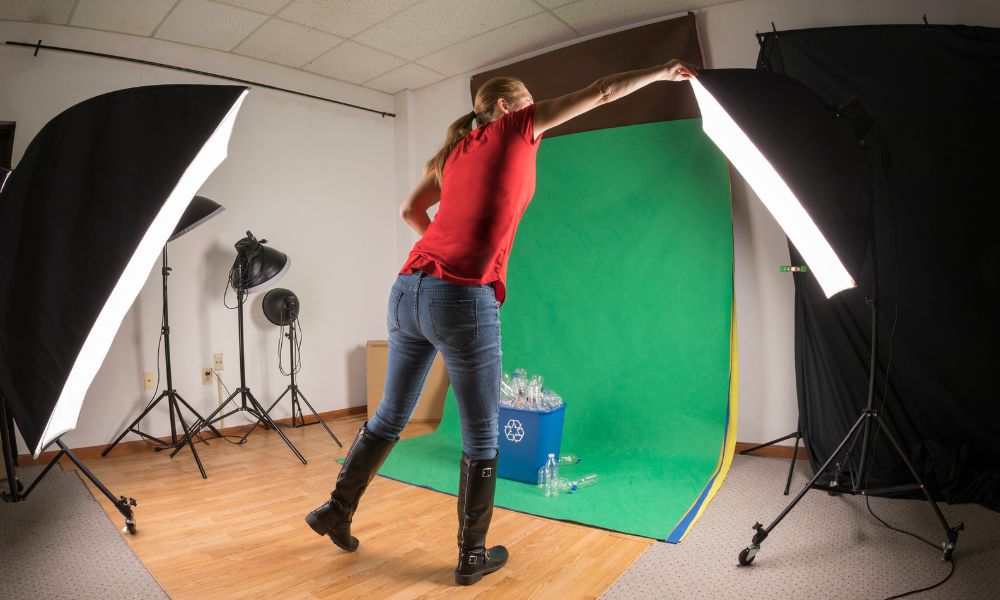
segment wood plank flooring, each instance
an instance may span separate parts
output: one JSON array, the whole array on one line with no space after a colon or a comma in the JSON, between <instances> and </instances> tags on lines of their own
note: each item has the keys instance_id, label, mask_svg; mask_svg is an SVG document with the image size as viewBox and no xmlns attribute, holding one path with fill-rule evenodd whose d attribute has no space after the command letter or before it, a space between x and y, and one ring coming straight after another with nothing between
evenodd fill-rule
<instances>
[{"instance_id":1,"label":"wood plank flooring","mask_svg":"<svg viewBox=\"0 0 1000 600\"><path fill-rule=\"evenodd\" d=\"M113 452L106 458L84 458L85 463L116 494L135 497L138 534L124 538L173 600L203 599L430 598L598 598L653 542L648 539L569 524L497 508L488 540L506 545L512 554L508 566L469 588L454 585L457 523L455 497L378 477L372 482L355 517L352 531L361 541L359 552L346 553L310 530L303 516L327 499L340 466L334 461L344 455L364 417L351 417L328 423L346 447L338 448L320 426L284 430L309 462L301 465L275 432L257 430L242 447L218 439L198 448L209 477L202 481L189 451L182 451L172 460L163 452ZM94 495L115 524L122 526L123 518L99 491ZM428 433L434 425L413 423L403 437Z\"/></svg>"}]
</instances>

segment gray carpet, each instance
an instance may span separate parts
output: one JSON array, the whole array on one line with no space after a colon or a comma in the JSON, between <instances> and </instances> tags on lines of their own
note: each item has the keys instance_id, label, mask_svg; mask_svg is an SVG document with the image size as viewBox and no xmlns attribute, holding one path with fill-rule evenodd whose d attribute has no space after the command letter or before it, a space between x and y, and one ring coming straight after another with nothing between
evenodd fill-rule
<instances>
[{"instance_id":1,"label":"gray carpet","mask_svg":"<svg viewBox=\"0 0 1000 600\"><path fill-rule=\"evenodd\" d=\"M24 502L0 504L0 598L41 600L136 599L168 599L166 594L125 542L120 531L125 521L112 522L91 495L75 471L64 472L57 466L47 474ZM40 471L41 467L18 470L19 477L27 486Z\"/></svg>"},{"instance_id":2,"label":"gray carpet","mask_svg":"<svg viewBox=\"0 0 1000 600\"><path fill-rule=\"evenodd\" d=\"M908 536L888 530L870 516L861 497L830 496L820 491L810 491L764 542L751 567L737 566L738 552L750 542L754 521L769 525L807 480L808 463L799 461L790 497L782 496L788 460L736 456L727 480L698 523L679 545L657 542L601 597L606 600L665 598L704 599L848 599L883 598L933 584L948 574L949 564L942 561L940 552ZM1000 515L976 505L940 505L950 523L961 520L967 525L957 544L955 574L940 588L909 597L924 599L971 600L1000 598ZM873 511L895 527L905 529L938 544L946 538L926 501L871 499Z\"/></svg>"}]
</instances>

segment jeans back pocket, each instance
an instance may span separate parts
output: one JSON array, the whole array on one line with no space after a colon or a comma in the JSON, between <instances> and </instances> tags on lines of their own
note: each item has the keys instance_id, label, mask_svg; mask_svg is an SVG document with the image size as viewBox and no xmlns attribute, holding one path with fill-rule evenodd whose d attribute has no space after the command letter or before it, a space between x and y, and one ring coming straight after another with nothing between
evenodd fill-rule
<instances>
[{"instance_id":1,"label":"jeans back pocket","mask_svg":"<svg viewBox=\"0 0 1000 600\"><path fill-rule=\"evenodd\" d=\"M398 313L401 300L402 292L396 289L392 289L389 298L387 313L387 327L389 332L393 332L400 329L399 317Z\"/></svg>"},{"instance_id":2,"label":"jeans back pocket","mask_svg":"<svg viewBox=\"0 0 1000 600\"><path fill-rule=\"evenodd\" d=\"M478 338L478 312L477 299L432 299L429 303L431 321L435 336L444 344L450 348L457 351L465 350L473 345Z\"/></svg>"}]
</instances>

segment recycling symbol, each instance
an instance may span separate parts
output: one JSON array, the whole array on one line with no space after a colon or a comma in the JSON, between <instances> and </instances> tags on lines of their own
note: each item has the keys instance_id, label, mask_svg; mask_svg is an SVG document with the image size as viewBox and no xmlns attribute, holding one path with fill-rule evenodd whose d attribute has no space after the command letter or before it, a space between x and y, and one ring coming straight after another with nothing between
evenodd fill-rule
<instances>
[{"instance_id":1,"label":"recycling symbol","mask_svg":"<svg viewBox=\"0 0 1000 600\"><path fill-rule=\"evenodd\" d=\"M515 443L520 442L524 436L524 430L520 421L515 419L510 419L504 429L505 435L507 439Z\"/></svg>"}]
</instances>

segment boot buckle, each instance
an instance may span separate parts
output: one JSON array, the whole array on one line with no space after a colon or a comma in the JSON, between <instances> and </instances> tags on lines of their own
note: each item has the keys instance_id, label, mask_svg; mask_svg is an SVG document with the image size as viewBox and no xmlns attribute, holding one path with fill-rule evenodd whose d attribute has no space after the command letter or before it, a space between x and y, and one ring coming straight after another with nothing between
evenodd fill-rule
<instances>
[{"instance_id":1,"label":"boot buckle","mask_svg":"<svg viewBox=\"0 0 1000 600\"><path fill-rule=\"evenodd\" d=\"M482 475L481 473L482 478L489 478L491 477L493 472L493 468L491 467L487 467L482 470Z\"/></svg>"}]
</instances>

